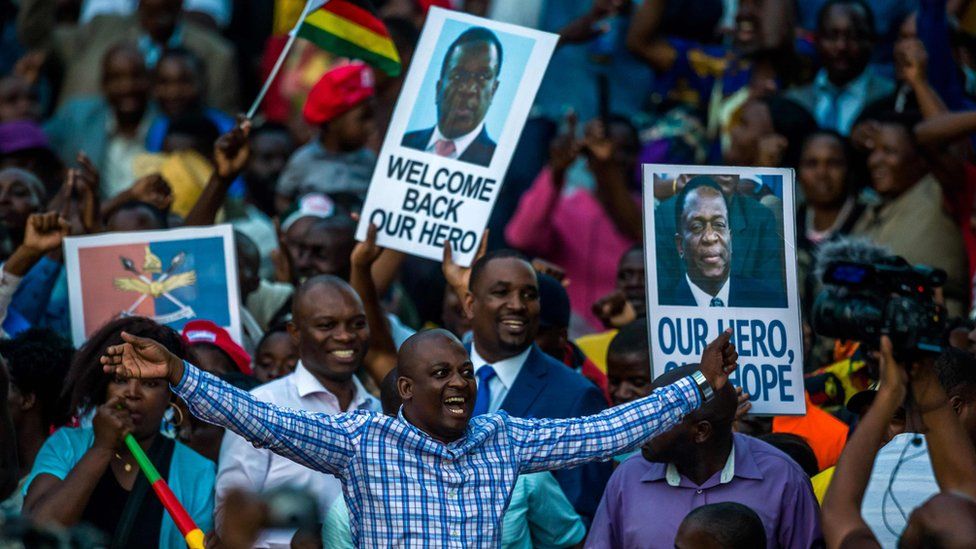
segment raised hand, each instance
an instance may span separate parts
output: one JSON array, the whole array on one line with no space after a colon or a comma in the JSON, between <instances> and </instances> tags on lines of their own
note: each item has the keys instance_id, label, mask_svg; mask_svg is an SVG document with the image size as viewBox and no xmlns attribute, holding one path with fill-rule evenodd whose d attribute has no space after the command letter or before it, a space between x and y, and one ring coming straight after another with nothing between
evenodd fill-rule
<instances>
[{"instance_id":1,"label":"raised hand","mask_svg":"<svg viewBox=\"0 0 976 549\"><path fill-rule=\"evenodd\" d=\"M38 255L44 254L59 247L63 239L69 232L69 223L56 212L31 214L27 219L25 235L22 245L30 251Z\"/></svg>"},{"instance_id":2,"label":"raised hand","mask_svg":"<svg viewBox=\"0 0 976 549\"><path fill-rule=\"evenodd\" d=\"M627 324L636 319L637 315L633 307L622 290L615 290L614 291L595 302L591 309L594 315L598 317L607 328L618 328Z\"/></svg>"},{"instance_id":3,"label":"raised hand","mask_svg":"<svg viewBox=\"0 0 976 549\"><path fill-rule=\"evenodd\" d=\"M351 253L351 264L353 268L370 269L374 263L385 250L376 244L377 228L375 224L370 224L368 227L366 240L362 242L358 242Z\"/></svg>"},{"instance_id":4,"label":"raised hand","mask_svg":"<svg viewBox=\"0 0 976 549\"><path fill-rule=\"evenodd\" d=\"M114 396L96 409L96 413L92 422L94 434L93 447L114 451L119 451L124 445L124 437L133 430L133 423L129 412L125 407L124 397Z\"/></svg>"},{"instance_id":5,"label":"raised hand","mask_svg":"<svg viewBox=\"0 0 976 549\"><path fill-rule=\"evenodd\" d=\"M105 373L124 378L159 378L166 379L173 385L178 384L183 374L183 365L182 361L157 342L151 339L135 336L123 331L121 337L125 343L108 347L100 360Z\"/></svg>"},{"instance_id":6,"label":"raised hand","mask_svg":"<svg viewBox=\"0 0 976 549\"><path fill-rule=\"evenodd\" d=\"M879 392L884 391L892 394L895 400L899 402L903 402L907 391L907 387L909 378L907 369L895 360L892 342L888 336L882 336L880 343L880 353L879 367L880 371L879 388Z\"/></svg>"},{"instance_id":7,"label":"raised hand","mask_svg":"<svg viewBox=\"0 0 976 549\"><path fill-rule=\"evenodd\" d=\"M148 203L163 211L168 211L174 200L171 187L161 175L157 173L152 173L137 180L128 191L132 199Z\"/></svg>"},{"instance_id":8,"label":"raised hand","mask_svg":"<svg viewBox=\"0 0 976 549\"><path fill-rule=\"evenodd\" d=\"M219 137L214 146L214 155L217 176L226 180L234 179L244 168L249 158L250 151L248 138L251 130L251 121L239 115L237 126L230 131Z\"/></svg>"},{"instance_id":9,"label":"raised hand","mask_svg":"<svg viewBox=\"0 0 976 549\"><path fill-rule=\"evenodd\" d=\"M581 145L576 136L577 116L572 111L565 115L564 119L566 126L566 130L551 141L550 148L550 168L553 174L553 182L560 187L565 181L565 173L576 159L581 149Z\"/></svg>"},{"instance_id":10,"label":"raised hand","mask_svg":"<svg viewBox=\"0 0 976 549\"><path fill-rule=\"evenodd\" d=\"M744 391L741 387L736 387L737 402L737 409L734 417L734 421L738 421L748 414L751 409L752 405L750 401L750 395Z\"/></svg>"},{"instance_id":11,"label":"raised hand","mask_svg":"<svg viewBox=\"0 0 976 549\"><path fill-rule=\"evenodd\" d=\"M738 354L735 347L730 341L732 330L728 329L707 345L702 355L699 367L707 381L716 392L723 388L728 381L728 376L737 367Z\"/></svg>"},{"instance_id":12,"label":"raised hand","mask_svg":"<svg viewBox=\"0 0 976 549\"><path fill-rule=\"evenodd\" d=\"M450 242L445 242L442 263L442 271L448 283L462 299L468 290L471 272L471 267L463 267L457 264L453 260L453 251ZM487 228L483 234L481 242L477 253L472 263L473 264L486 254L489 232Z\"/></svg>"},{"instance_id":13,"label":"raised hand","mask_svg":"<svg viewBox=\"0 0 976 549\"><path fill-rule=\"evenodd\" d=\"M927 78L927 74L928 54L923 43L917 38L905 40L900 40L895 47L893 52L894 56L896 77L910 84L924 82Z\"/></svg>"}]
</instances>

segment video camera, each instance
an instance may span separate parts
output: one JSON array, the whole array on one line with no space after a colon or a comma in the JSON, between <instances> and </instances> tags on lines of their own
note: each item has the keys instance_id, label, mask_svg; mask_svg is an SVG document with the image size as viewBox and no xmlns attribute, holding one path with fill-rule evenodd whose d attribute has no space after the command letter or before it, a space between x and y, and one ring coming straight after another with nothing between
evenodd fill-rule
<instances>
[{"instance_id":1,"label":"video camera","mask_svg":"<svg viewBox=\"0 0 976 549\"><path fill-rule=\"evenodd\" d=\"M830 263L823 275L824 288L813 305L813 328L819 334L840 339L856 340L876 349L880 346L880 337L885 334L891 339L896 356L915 356L920 353L942 353L946 321L944 308L934 302L934 289L943 285L947 279L946 271L925 266L913 266L901 257L890 256L871 264L840 261Z\"/></svg>"}]
</instances>

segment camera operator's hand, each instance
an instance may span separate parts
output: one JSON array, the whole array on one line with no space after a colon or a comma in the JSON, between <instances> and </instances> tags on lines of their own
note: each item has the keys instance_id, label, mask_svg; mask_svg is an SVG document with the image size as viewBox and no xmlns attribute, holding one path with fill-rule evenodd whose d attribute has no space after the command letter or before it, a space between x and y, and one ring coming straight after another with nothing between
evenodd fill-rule
<instances>
[{"instance_id":1,"label":"camera operator's hand","mask_svg":"<svg viewBox=\"0 0 976 549\"><path fill-rule=\"evenodd\" d=\"M894 401L900 403L904 401L907 392L908 374L907 369L895 360L892 342L888 336L882 336L880 343L880 375L878 395L890 398Z\"/></svg>"},{"instance_id":2,"label":"camera operator's hand","mask_svg":"<svg viewBox=\"0 0 976 549\"><path fill-rule=\"evenodd\" d=\"M728 329L707 345L702 355L699 368L702 373L715 392L722 389L728 381L729 374L734 371L737 365L738 354L735 347L730 341L732 330Z\"/></svg>"},{"instance_id":3,"label":"camera operator's hand","mask_svg":"<svg viewBox=\"0 0 976 549\"><path fill-rule=\"evenodd\" d=\"M948 397L938 378L934 357L925 357L912 364L910 389L916 406L919 412L924 415L948 404Z\"/></svg>"}]
</instances>

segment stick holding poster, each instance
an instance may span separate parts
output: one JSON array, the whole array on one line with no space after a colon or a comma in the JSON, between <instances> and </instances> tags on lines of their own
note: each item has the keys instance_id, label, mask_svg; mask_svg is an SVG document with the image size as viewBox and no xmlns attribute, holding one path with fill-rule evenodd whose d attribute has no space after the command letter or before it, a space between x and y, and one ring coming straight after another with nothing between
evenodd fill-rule
<instances>
[{"instance_id":1,"label":"stick holding poster","mask_svg":"<svg viewBox=\"0 0 976 549\"><path fill-rule=\"evenodd\" d=\"M379 228L378 245L439 261L445 242L452 242L457 262L466 267L472 262L531 106L559 36L440 9L431 9L377 161L356 235L363 241L370 222Z\"/></svg>"},{"instance_id":2,"label":"stick holding poster","mask_svg":"<svg viewBox=\"0 0 976 549\"><path fill-rule=\"evenodd\" d=\"M648 310L654 377L674 368L697 361L707 342L729 327L740 356L739 368L730 380L750 395L754 414L794 415L804 413L802 335L795 250L794 181L793 170L703 166L643 165L645 189L666 179L677 193L655 205L653 192L645 191L644 198Z\"/></svg>"}]
</instances>

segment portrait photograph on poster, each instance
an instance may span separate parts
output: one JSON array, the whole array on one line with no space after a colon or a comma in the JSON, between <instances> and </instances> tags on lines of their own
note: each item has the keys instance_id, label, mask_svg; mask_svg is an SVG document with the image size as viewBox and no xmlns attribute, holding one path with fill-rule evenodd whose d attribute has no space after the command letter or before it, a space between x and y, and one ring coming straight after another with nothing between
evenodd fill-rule
<instances>
[{"instance_id":1,"label":"portrait photograph on poster","mask_svg":"<svg viewBox=\"0 0 976 549\"><path fill-rule=\"evenodd\" d=\"M727 328L732 328L732 340L739 350L740 367L733 376L733 382L750 394L755 414L802 414L805 410L802 379L802 335L796 267L794 201L794 179L793 170L704 166L644 165L645 188L672 188L672 195L664 199L645 192L645 233L650 332L654 376L688 363L696 362L705 344Z\"/></svg>"},{"instance_id":2,"label":"portrait photograph on poster","mask_svg":"<svg viewBox=\"0 0 976 549\"><path fill-rule=\"evenodd\" d=\"M152 231L123 232L68 238L64 240L65 262L67 269L72 338L76 345L80 345L106 322L119 317L144 316L180 332L186 323L196 319L210 320L228 331L237 342L242 342L236 254L232 227L227 224L207 227Z\"/></svg>"},{"instance_id":3,"label":"portrait photograph on poster","mask_svg":"<svg viewBox=\"0 0 976 549\"><path fill-rule=\"evenodd\" d=\"M377 225L379 245L439 261L446 243L450 241L456 262L467 267L474 258L535 96L559 36L461 13L431 8L400 95L372 177L357 232L357 239L364 240L369 223Z\"/></svg>"}]
</instances>

